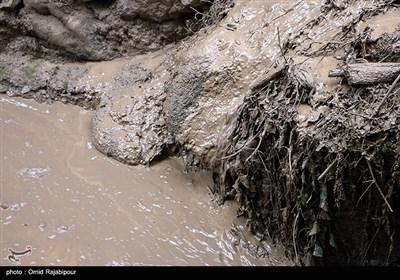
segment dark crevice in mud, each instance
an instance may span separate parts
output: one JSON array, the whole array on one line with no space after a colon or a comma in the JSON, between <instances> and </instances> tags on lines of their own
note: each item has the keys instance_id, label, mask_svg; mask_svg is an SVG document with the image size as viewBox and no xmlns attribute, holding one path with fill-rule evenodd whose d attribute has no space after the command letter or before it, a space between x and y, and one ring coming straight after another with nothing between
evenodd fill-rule
<instances>
[{"instance_id":1,"label":"dark crevice in mud","mask_svg":"<svg viewBox=\"0 0 400 280\"><path fill-rule=\"evenodd\" d=\"M115 4L116 0L92 0L87 3L87 4L90 8L90 6L97 8L107 8Z\"/></svg>"},{"instance_id":2,"label":"dark crevice in mud","mask_svg":"<svg viewBox=\"0 0 400 280\"><path fill-rule=\"evenodd\" d=\"M17 4L16 9L18 12L25 7L24 1L22 0Z\"/></svg>"},{"instance_id":3,"label":"dark crevice in mud","mask_svg":"<svg viewBox=\"0 0 400 280\"><path fill-rule=\"evenodd\" d=\"M200 11L192 7L191 9L195 11L193 18L187 21L187 26L191 32L195 33L202 28L207 26L211 26L216 24L219 22L228 14L229 10L233 8L235 4L235 0L213 0L211 5L202 11Z\"/></svg>"},{"instance_id":4,"label":"dark crevice in mud","mask_svg":"<svg viewBox=\"0 0 400 280\"><path fill-rule=\"evenodd\" d=\"M183 161L184 171L185 173L192 172L205 171L212 172L213 170L198 157L197 158L196 154L189 150L184 147L177 142L173 140L170 136L166 143L161 147L162 151L150 161L147 165L152 166L168 158L175 157L179 158ZM211 190L212 194L218 194L218 190L213 186L209 186L210 190ZM218 176L216 172L213 176L213 178Z\"/></svg>"}]
</instances>

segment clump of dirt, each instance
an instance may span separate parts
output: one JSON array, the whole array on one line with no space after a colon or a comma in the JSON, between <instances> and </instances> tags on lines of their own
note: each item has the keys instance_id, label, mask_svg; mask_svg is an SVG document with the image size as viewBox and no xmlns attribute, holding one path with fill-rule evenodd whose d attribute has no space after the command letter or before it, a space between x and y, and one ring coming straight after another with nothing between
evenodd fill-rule
<instances>
[{"instance_id":1,"label":"clump of dirt","mask_svg":"<svg viewBox=\"0 0 400 280\"><path fill-rule=\"evenodd\" d=\"M305 60L299 63L290 58L291 50L301 53L292 41L282 42L281 51L286 56L284 63L269 71L270 75L246 97L240 111L235 130L230 137L230 142L216 168L215 179L224 200L235 199L240 203L239 215L247 218L252 232L282 242L288 253L298 264L314 265L398 265L400 261L400 237L399 233L400 189L400 83L398 78L394 81L369 85L347 85L345 80L332 89L324 91L312 78L312 74L307 66L306 61L318 56L337 55L340 61L339 66L360 61L396 63L400 62L398 43L400 32L399 27L392 33L387 33L374 40L370 39L371 30L367 28L355 36L348 35L362 19L366 21L370 16L387 12L387 1L365 11L355 20L350 22L337 37L343 38L340 42L334 39L313 51L302 51ZM343 8L332 5L324 8L341 10Z\"/></svg>"}]
</instances>

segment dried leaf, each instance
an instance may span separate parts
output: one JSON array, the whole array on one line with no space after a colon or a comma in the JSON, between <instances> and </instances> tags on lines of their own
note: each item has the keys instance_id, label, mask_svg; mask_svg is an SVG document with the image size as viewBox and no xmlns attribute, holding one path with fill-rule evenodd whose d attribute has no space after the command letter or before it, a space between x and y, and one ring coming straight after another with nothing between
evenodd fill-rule
<instances>
[{"instance_id":1,"label":"dried leaf","mask_svg":"<svg viewBox=\"0 0 400 280\"><path fill-rule=\"evenodd\" d=\"M329 243L332 247L336 248L336 242L335 241L332 233L330 233L329 242Z\"/></svg>"},{"instance_id":2,"label":"dried leaf","mask_svg":"<svg viewBox=\"0 0 400 280\"><path fill-rule=\"evenodd\" d=\"M320 203L319 207L324 210L327 211L328 211L327 201L326 200L328 195L326 187L322 187L322 188L320 192Z\"/></svg>"},{"instance_id":3,"label":"dried leaf","mask_svg":"<svg viewBox=\"0 0 400 280\"><path fill-rule=\"evenodd\" d=\"M309 236L316 235L320 230L320 228L317 222L314 222L313 226L309 234Z\"/></svg>"},{"instance_id":4,"label":"dried leaf","mask_svg":"<svg viewBox=\"0 0 400 280\"><path fill-rule=\"evenodd\" d=\"M281 209L282 213L282 217L284 222L286 223L287 222L288 214L288 208L286 207Z\"/></svg>"},{"instance_id":5,"label":"dried leaf","mask_svg":"<svg viewBox=\"0 0 400 280\"><path fill-rule=\"evenodd\" d=\"M302 170L304 170L308 162L309 158L306 158L303 162L301 166Z\"/></svg>"},{"instance_id":6,"label":"dried leaf","mask_svg":"<svg viewBox=\"0 0 400 280\"><path fill-rule=\"evenodd\" d=\"M323 250L319 245L315 244L313 255L313 256L317 257L321 257L322 259L323 255Z\"/></svg>"},{"instance_id":7,"label":"dried leaf","mask_svg":"<svg viewBox=\"0 0 400 280\"><path fill-rule=\"evenodd\" d=\"M239 176L240 183L241 182L243 185L244 186L248 189L250 189L251 184L250 183L248 179L247 175L243 175Z\"/></svg>"},{"instance_id":8,"label":"dried leaf","mask_svg":"<svg viewBox=\"0 0 400 280\"><path fill-rule=\"evenodd\" d=\"M320 208L326 212L328 212L329 208L328 210L328 205L326 201L325 201L320 204Z\"/></svg>"}]
</instances>

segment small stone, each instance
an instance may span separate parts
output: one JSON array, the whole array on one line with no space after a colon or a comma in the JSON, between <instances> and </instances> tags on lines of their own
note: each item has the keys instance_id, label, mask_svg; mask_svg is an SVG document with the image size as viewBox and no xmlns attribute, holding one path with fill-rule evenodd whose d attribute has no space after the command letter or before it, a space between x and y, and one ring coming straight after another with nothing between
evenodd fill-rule
<instances>
[{"instance_id":1,"label":"small stone","mask_svg":"<svg viewBox=\"0 0 400 280\"><path fill-rule=\"evenodd\" d=\"M41 232L42 231L43 232L45 230L46 224L44 223L40 223L42 224L38 224L40 225L38 226Z\"/></svg>"},{"instance_id":2,"label":"small stone","mask_svg":"<svg viewBox=\"0 0 400 280\"><path fill-rule=\"evenodd\" d=\"M49 238L47 239L51 240L55 238L56 236L57 235L52 235L47 237Z\"/></svg>"},{"instance_id":3,"label":"small stone","mask_svg":"<svg viewBox=\"0 0 400 280\"><path fill-rule=\"evenodd\" d=\"M0 208L4 210L8 209L9 207L9 206L4 204L0 204Z\"/></svg>"},{"instance_id":4,"label":"small stone","mask_svg":"<svg viewBox=\"0 0 400 280\"><path fill-rule=\"evenodd\" d=\"M31 88L28 86L24 86L21 91L22 94L25 94L29 92L30 90L31 92Z\"/></svg>"}]
</instances>

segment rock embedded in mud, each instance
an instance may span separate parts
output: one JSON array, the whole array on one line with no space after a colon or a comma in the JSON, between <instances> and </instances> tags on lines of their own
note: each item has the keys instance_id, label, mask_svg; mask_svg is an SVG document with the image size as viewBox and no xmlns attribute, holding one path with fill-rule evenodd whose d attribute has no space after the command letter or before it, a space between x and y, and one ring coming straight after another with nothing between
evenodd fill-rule
<instances>
[{"instance_id":1,"label":"rock embedded in mud","mask_svg":"<svg viewBox=\"0 0 400 280\"><path fill-rule=\"evenodd\" d=\"M162 113L162 105L165 97L163 84L169 76L163 67L159 72L153 71L161 65L153 62L157 60L149 61L152 67L146 68L139 63L126 66L113 81L118 85L114 89L106 93L103 97L93 121L93 142L96 148L105 154L117 160L131 165L148 164L156 157L162 154L167 141L167 133L164 120Z\"/></svg>"},{"instance_id":2,"label":"rock embedded in mud","mask_svg":"<svg viewBox=\"0 0 400 280\"><path fill-rule=\"evenodd\" d=\"M147 164L155 157L162 153L166 135L164 124L160 117L161 107L152 102L147 100L142 96L133 96L125 95L123 96L116 96L101 104L93 121L93 141L96 148L105 154L119 161L132 165L143 164Z\"/></svg>"},{"instance_id":3,"label":"rock embedded in mud","mask_svg":"<svg viewBox=\"0 0 400 280\"><path fill-rule=\"evenodd\" d=\"M45 52L52 51L54 56L68 57L68 59L98 61L107 60L124 55L132 55L157 50L190 34L185 25L185 20L193 16L195 12L191 7L203 11L209 7L209 3L197 0L187 1L176 1L144 0L130 1L126 0L110 1L75 1L71 0L59 1L37 0L25 0L23 5L18 5L19 1L2 1L0 8L0 18L6 29L0 28L0 34L6 38L5 43L9 43L21 36L30 36L38 38L41 47L28 53L40 56ZM6 30L14 30L11 34Z\"/></svg>"},{"instance_id":4,"label":"rock embedded in mud","mask_svg":"<svg viewBox=\"0 0 400 280\"><path fill-rule=\"evenodd\" d=\"M21 91L21 94L25 94L29 92L31 90L29 86L24 86Z\"/></svg>"}]
</instances>

